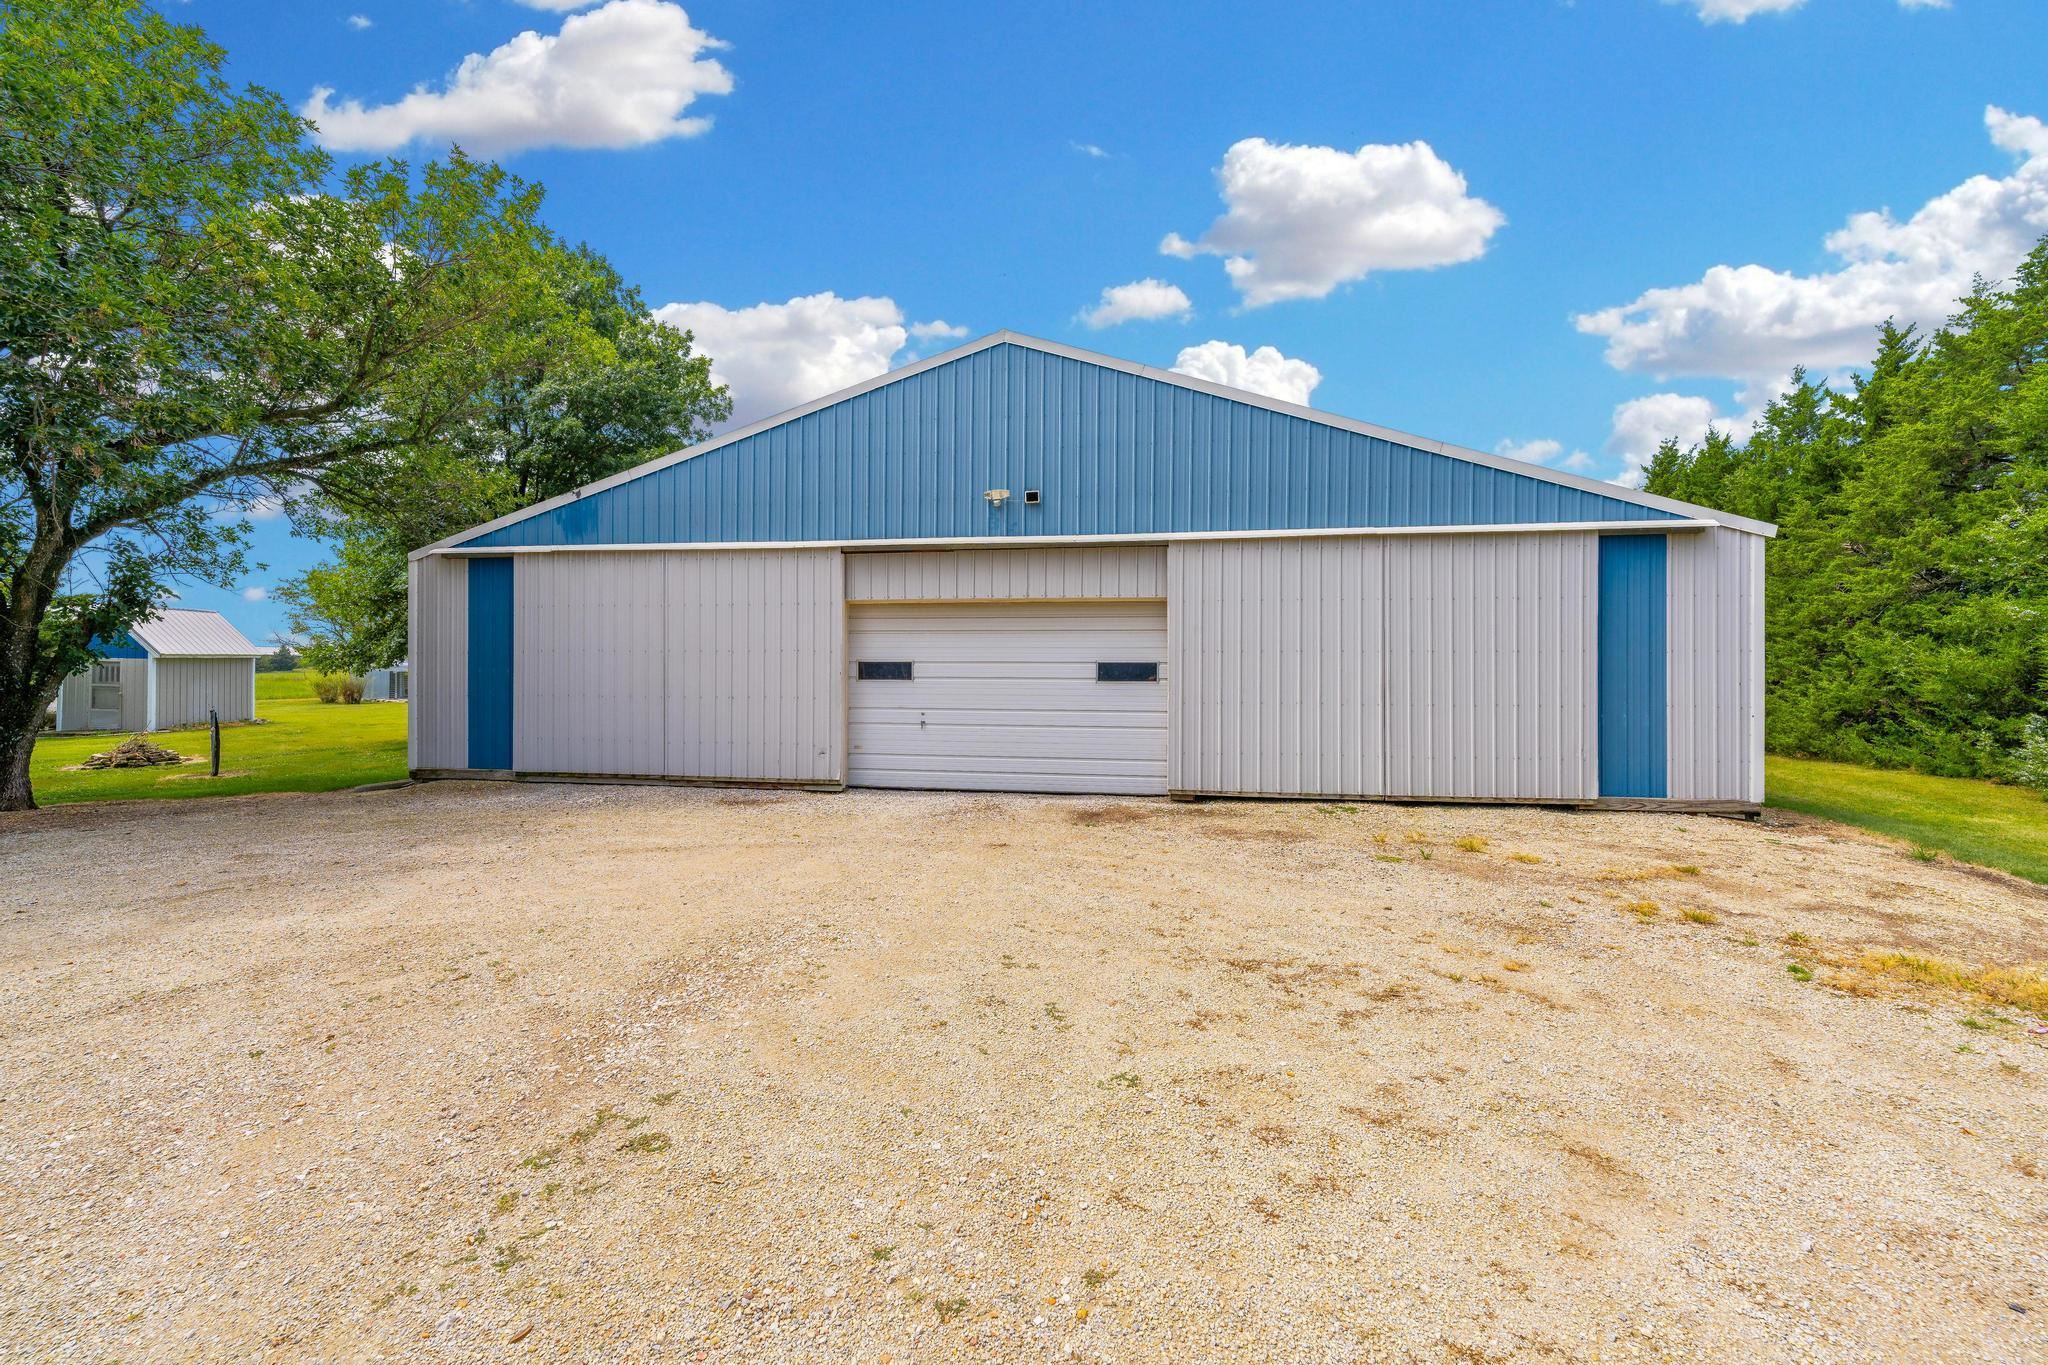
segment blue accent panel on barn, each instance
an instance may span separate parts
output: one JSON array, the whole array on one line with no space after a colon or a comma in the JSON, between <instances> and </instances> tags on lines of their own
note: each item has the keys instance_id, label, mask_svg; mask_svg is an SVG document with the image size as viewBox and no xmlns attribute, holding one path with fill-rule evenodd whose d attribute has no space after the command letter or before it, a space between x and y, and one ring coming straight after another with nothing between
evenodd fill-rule
<instances>
[{"instance_id":1,"label":"blue accent panel on barn","mask_svg":"<svg viewBox=\"0 0 2048 1365\"><path fill-rule=\"evenodd\" d=\"M1139 375L1006 341L492 531L468 543L477 547L1194 532L1660 519L1673 513L1365 435ZM997 508L982 495L1000 487L1014 495ZM1039 506L1023 502L1030 488L1043 491Z\"/></svg>"},{"instance_id":2,"label":"blue accent panel on barn","mask_svg":"<svg viewBox=\"0 0 2048 1365\"><path fill-rule=\"evenodd\" d=\"M104 660L143 660L149 657L148 651L128 633L124 632L111 643L96 635L90 640L88 648L98 658Z\"/></svg>"},{"instance_id":3,"label":"blue accent panel on barn","mask_svg":"<svg viewBox=\"0 0 2048 1365\"><path fill-rule=\"evenodd\" d=\"M506 770L513 766L514 621L514 564L509 556L471 559L467 574L468 590L468 766L473 769Z\"/></svg>"},{"instance_id":4,"label":"blue accent panel on barn","mask_svg":"<svg viewBox=\"0 0 2048 1365\"><path fill-rule=\"evenodd\" d=\"M1668 795L1667 602L1667 538L1663 535L1609 535L1600 537L1599 556L1597 671L1600 794L1604 797L1661 798Z\"/></svg>"}]
</instances>

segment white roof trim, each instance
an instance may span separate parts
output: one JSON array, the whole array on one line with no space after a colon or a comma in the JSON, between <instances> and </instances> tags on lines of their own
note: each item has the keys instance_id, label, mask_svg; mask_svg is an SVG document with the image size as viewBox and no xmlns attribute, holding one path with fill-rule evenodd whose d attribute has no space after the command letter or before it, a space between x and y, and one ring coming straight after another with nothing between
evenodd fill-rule
<instances>
[{"instance_id":1,"label":"white roof trim","mask_svg":"<svg viewBox=\"0 0 2048 1365\"><path fill-rule=\"evenodd\" d=\"M1775 525L1574 474L1406 433L1162 369L1006 330L988 335L736 429L695 446L663 456L458 533L412 553L416 557L452 547L590 495L699 456L831 406L998 345L1009 344L1150 379L1362 435L1619 500L1768 537L1776 535Z\"/></svg>"},{"instance_id":2,"label":"white roof trim","mask_svg":"<svg viewBox=\"0 0 2048 1365\"><path fill-rule=\"evenodd\" d=\"M423 549L414 557L491 557L514 555L606 553L812 550L875 551L1053 547L1154 546L1182 542L1309 538L1455 536L1485 534L1623 533L1629 532L1694 533L1715 529L1720 523L1701 519L1375 527L1038 536L927 537L859 540L653 543L649 542L498 547L457 544Z\"/></svg>"}]
</instances>

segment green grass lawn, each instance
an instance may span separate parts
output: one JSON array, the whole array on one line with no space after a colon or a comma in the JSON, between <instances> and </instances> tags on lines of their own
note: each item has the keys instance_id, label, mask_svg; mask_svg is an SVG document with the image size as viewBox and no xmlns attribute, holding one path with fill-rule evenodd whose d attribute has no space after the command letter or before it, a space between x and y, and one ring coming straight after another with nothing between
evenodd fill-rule
<instances>
[{"instance_id":1,"label":"green grass lawn","mask_svg":"<svg viewBox=\"0 0 2048 1365\"><path fill-rule=\"evenodd\" d=\"M276 791L323 791L406 777L406 705L401 703L322 704L313 696L310 672L256 674L257 713L263 724L222 726L222 778L209 778L204 763L173 767L83 772L63 770L125 737L116 733L39 740L30 766L33 786L39 804L138 798L178 798ZM151 742L203 759L208 753L208 731L204 726L151 734Z\"/></svg>"},{"instance_id":2,"label":"green grass lawn","mask_svg":"<svg viewBox=\"0 0 2048 1365\"><path fill-rule=\"evenodd\" d=\"M1965 861L1999 869L2048 885L2048 802L2031 790L1976 780L1937 777L1837 763L1771 756L1766 764L1767 804L1860 826Z\"/></svg>"}]
</instances>

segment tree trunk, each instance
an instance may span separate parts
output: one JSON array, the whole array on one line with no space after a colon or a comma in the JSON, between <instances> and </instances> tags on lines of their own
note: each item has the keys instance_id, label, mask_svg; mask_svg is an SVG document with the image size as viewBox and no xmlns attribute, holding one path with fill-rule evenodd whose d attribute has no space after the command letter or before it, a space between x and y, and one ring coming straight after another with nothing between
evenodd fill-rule
<instances>
[{"instance_id":1,"label":"tree trunk","mask_svg":"<svg viewBox=\"0 0 2048 1365\"><path fill-rule=\"evenodd\" d=\"M32 810L35 806L30 776L30 761L45 712L55 696L56 686L34 692L9 688L0 692L0 811Z\"/></svg>"}]
</instances>

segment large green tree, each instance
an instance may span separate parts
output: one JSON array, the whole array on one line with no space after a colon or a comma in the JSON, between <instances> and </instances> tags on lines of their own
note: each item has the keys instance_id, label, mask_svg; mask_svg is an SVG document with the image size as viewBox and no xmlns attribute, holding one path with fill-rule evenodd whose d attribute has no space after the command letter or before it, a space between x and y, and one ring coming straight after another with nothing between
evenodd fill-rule
<instances>
[{"instance_id":1,"label":"large green tree","mask_svg":"<svg viewBox=\"0 0 2048 1365\"><path fill-rule=\"evenodd\" d=\"M223 54L195 28L170 23L137 0L10 0L0 11L0 810L32 805L28 763L40 721L63 678L157 605L180 578L228 584L243 570L246 523L233 513L276 497L335 516L366 514L397 494L402 474L429 477L457 466L502 388L574 315L594 262L563 250L536 220L539 191L459 153L421 169L381 162L335 174L305 125L268 91L231 89L220 75ZM467 498L501 472L488 469L445 481L451 502Z\"/></svg>"},{"instance_id":2,"label":"large green tree","mask_svg":"<svg viewBox=\"0 0 2048 1365\"><path fill-rule=\"evenodd\" d=\"M642 298L607 262L587 250L558 247L550 252L546 296L528 308L508 337L504 359L464 420L450 424L441 437L381 461L346 464L322 475L313 496L301 501L301 524L336 542L336 557L281 586L280 593L313 667L357 673L396 662L406 651L407 557L411 549L695 442L731 413L729 396L711 380L709 358L691 353L691 335L650 318Z\"/></svg>"},{"instance_id":3,"label":"large green tree","mask_svg":"<svg viewBox=\"0 0 2048 1365\"><path fill-rule=\"evenodd\" d=\"M1799 375L1742 445L1718 433L1688 451L1668 444L1648 466L1649 490L1774 521L1782 531L1767 551L1767 740L1774 750L1966 775L2020 776L2022 744L2048 714L2048 364L2048 242L2043 242L2004 283L1979 282L1947 324L1928 337L1888 324L1879 333L1874 361L1849 392L1833 392Z\"/></svg>"}]
</instances>

